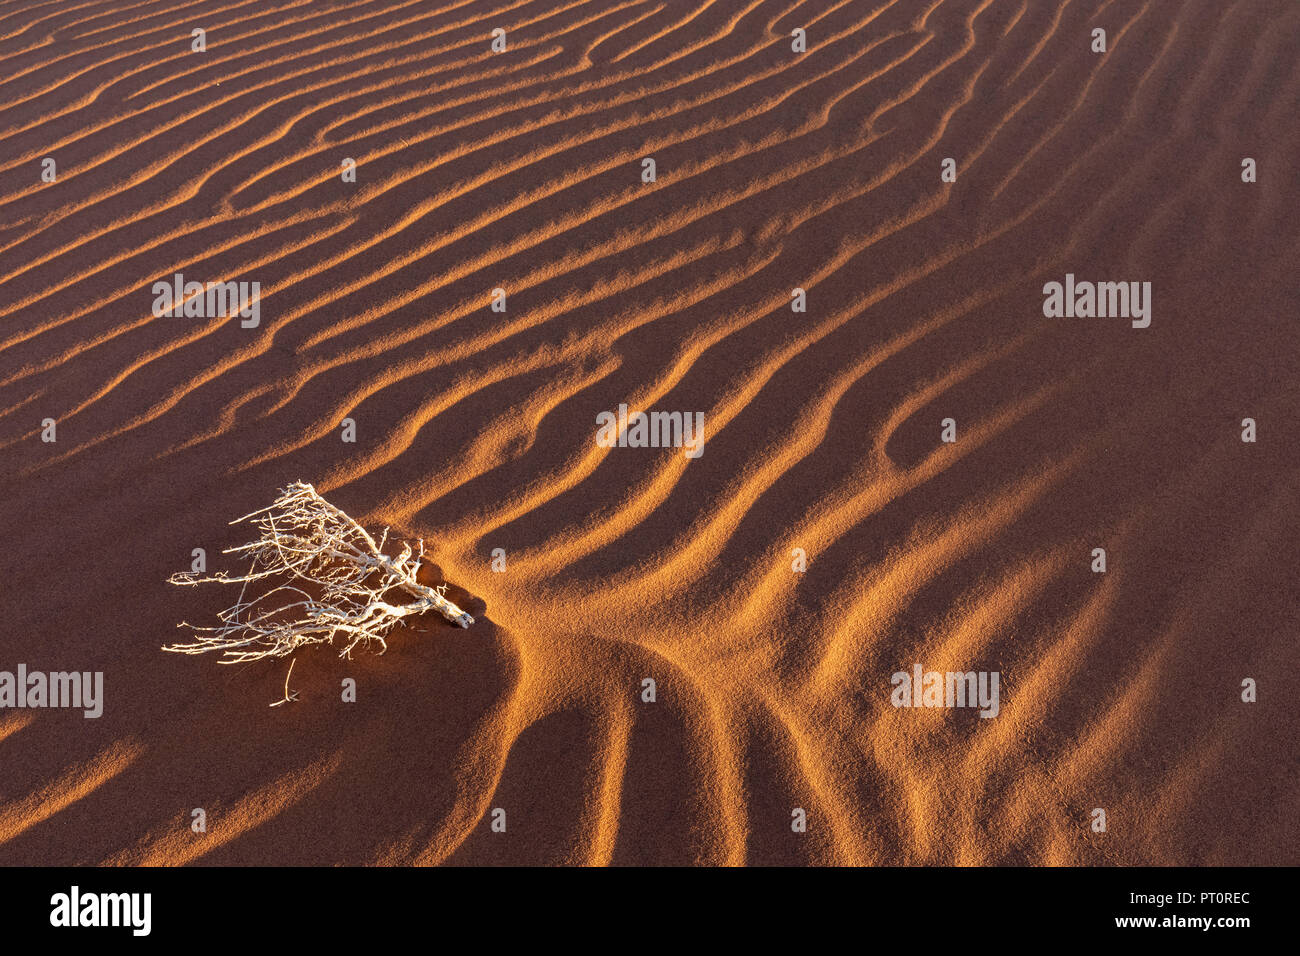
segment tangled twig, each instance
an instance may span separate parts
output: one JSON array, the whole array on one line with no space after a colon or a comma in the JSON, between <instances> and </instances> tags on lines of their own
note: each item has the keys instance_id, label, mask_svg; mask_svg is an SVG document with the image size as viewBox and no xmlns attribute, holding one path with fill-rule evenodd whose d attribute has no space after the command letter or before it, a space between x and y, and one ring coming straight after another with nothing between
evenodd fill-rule
<instances>
[{"instance_id":1,"label":"tangled twig","mask_svg":"<svg viewBox=\"0 0 1300 956\"><path fill-rule=\"evenodd\" d=\"M417 582L416 575L425 551L421 538L414 549L405 541L397 558L384 554L388 528L377 542L360 524L320 496L310 484L297 481L281 491L279 498L270 506L230 522L235 524L252 519L262 534L258 540L223 551L251 557L251 566L245 575L177 573L168 582L184 586L210 582L243 584L238 602L219 614L220 626L202 627L181 623L200 635L194 642L166 645L163 650L188 654L221 651L221 664L287 656L306 644L345 642L339 656L348 657L358 645L387 650L385 635L404 618L433 609L460 627L468 627L474 619L444 597L445 585L433 589ZM255 597L246 599L249 583L279 577L282 583Z\"/></svg>"}]
</instances>

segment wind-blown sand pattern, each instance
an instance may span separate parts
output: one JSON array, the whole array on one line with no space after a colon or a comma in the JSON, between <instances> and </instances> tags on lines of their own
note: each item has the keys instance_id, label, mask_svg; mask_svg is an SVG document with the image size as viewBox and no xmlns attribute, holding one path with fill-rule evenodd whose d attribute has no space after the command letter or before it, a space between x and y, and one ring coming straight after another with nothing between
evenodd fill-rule
<instances>
[{"instance_id":1,"label":"wind-blown sand pattern","mask_svg":"<svg viewBox=\"0 0 1300 956\"><path fill-rule=\"evenodd\" d=\"M982 0L128 3L14 0L0 5L0 479L5 604L0 669L104 671L104 716L61 710L0 712L0 863L1205 864L1300 862L1296 676L1300 671L1298 355L1300 5L1288 0L1161 2ZM210 623L233 594L165 584L202 546L215 570L242 533L225 525L301 478L368 526L425 538L449 595L477 621L463 632L431 613L395 635L385 656L298 653L295 704L281 708L282 661L239 667L160 653L181 620ZM1065 275L1153 283L1152 326L1135 330L1125 318L1044 318L1042 286ZM925 668L1001 673L1000 715L891 707L891 673ZM705 453L598 447L594 416L619 406L704 412ZM151 284L178 273L202 281L260 281L260 321L153 316ZM1242 158L1257 160L1258 183L1241 182ZM790 311L792 288L807 290L807 313ZM357 703L340 701L342 678L357 680ZM957 159L957 182L940 182L943 158ZM1107 573L1089 569L1094 547L1107 549ZM791 832L791 809L807 811L808 832ZM1240 440L1244 417L1258 421L1258 442ZM42 158L57 160L57 182L41 182ZM808 52L791 52L793 29L807 29Z\"/></svg>"}]
</instances>

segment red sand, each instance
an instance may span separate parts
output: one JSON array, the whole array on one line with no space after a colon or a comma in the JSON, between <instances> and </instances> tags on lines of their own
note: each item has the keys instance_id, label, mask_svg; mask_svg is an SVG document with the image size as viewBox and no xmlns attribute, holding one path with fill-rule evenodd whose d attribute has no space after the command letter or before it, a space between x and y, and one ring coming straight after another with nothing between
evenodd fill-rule
<instances>
[{"instance_id":1,"label":"red sand","mask_svg":"<svg viewBox=\"0 0 1300 956\"><path fill-rule=\"evenodd\" d=\"M0 710L0 863L1299 863L1296 680L1300 658L1296 155L1300 6L1295 3L920 2L500 3L117 3L61 0L0 5L0 495L5 603L0 669L104 671L105 713ZM278 709L284 662L235 667L160 652L182 619L209 624L234 591L164 584L202 546L216 570L245 531L225 525L301 478L366 524L424 536L474 627L460 632L433 614L395 637L384 657L301 652L293 677L300 701ZM1000 715L890 707L891 673L927 668L1001 673ZM705 453L597 447L594 416L619 406L705 413ZM1153 283L1153 321L1043 318L1041 288L1065 276ZM150 287L174 275L261 282L261 321L153 317ZM790 52L793 28L808 29L808 53ZM807 289L807 313L790 312L791 288ZM1241 158L1257 160L1258 183L1241 182ZM1239 700L1244 677L1258 680L1258 703ZM507 53L490 52L492 28L507 29ZM1089 570L1093 547L1107 549L1107 573ZM57 182L40 182L41 158L57 160ZM1239 440L1243 417L1258 421L1257 443ZM342 678L356 678L358 702L340 701ZM1090 51L1093 28L1107 30L1108 53ZM345 156L359 163L355 185L339 179ZM207 30L207 52L190 52L192 28ZM943 158L957 159L958 181L940 182ZM507 832L490 831L493 807L507 809ZM339 441L342 419L356 420L357 443ZM508 290L505 314L489 309L493 288Z\"/></svg>"}]
</instances>

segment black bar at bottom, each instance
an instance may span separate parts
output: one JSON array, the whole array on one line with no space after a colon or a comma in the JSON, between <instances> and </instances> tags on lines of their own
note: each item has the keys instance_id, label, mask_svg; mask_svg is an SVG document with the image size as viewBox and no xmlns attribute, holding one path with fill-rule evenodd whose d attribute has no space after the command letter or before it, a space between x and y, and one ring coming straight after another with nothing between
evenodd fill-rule
<instances>
[{"instance_id":1,"label":"black bar at bottom","mask_svg":"<svg viewBox=\"0 0 1300 956\"><path fill-rule=\"evenodd\" d=\"M962 869L616 869L598 872L584 869L192 868L172 869L1 869L0 915L8 932L133 942L237 941L294 945L370 941L402 932L436 946L464 948L445 933L475 932L486 946L520 934L532 941L574 939L619 946L675 941L739 940L793 931L811 945L847 933L849 940L923 944L1044 942L1043 931L1079 938L1188 941L1194 937L1229 945L1263 929L1276 933L1289 923L1294 868Z\"/></svg>"}]
</instances>

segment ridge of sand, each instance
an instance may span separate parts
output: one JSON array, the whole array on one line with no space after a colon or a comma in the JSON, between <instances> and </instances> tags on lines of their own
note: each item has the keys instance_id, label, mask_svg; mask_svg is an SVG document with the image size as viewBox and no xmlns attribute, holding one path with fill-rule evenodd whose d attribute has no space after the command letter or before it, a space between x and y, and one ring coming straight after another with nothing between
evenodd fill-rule
<instances>
[{"instance_id":1,"label":"ridge of sand","mask_svg":"<svg viewBox=\"0 0 1300 956\"><path fill-rule=\"evenodd\" d=\"M645 3L404 2L132 3L8 3L0 13L0 498L8 618L0 659L105 672L105 716L0 712L0 863L436 863L1271 864L1299 862L1297 720L1289 689L1300 617L1295 301L1300 7L1290 1L1042 4L1015 0ZM427 538L435 579L478 621L468 632L427 620L397 634L382 658L302 653L293 675L300 703L273 711L284 670L160 654L179 620L211 619L231 595L164 584L202 546L212 562L240 537L225 525L301 477L366 524ZM1154 322L1042 319L1041 284L1064 273L1153 282ZM1001 673L1000 716L890 707L890 674L916 664ZM153 317L150 285L177 272L199 281L260 281L261 324ZM705 454L597 446L594 416L617 405L704 413ZM1244 676L1260 680L1258 704L1238 702ZM1241 418L1259 421L1259 443L1240 442ZM1107 808L1108 834L1088 829L1092 808ZM1109 33L1104 57L1088 49L1093 26ZM1258 160L1259 182L1240 182L1242 157ZM207 29L207 54L190 53L192 27ZM1107 548L1107 574L1089 571L1092 548ZM808 29L808 53L789 51L793 28ZM508 53L489 51L492 28L507 29ZM58 419L58 443L39 440L43 418ZM358 681L358 703L340 702L342 678ZM945 417L957 420L957 444L938 441ZM343 418L357 422L357 444L338 441ZM39 181L44 157L57 159L58 182ZM791 833L791 809L807 811L808 833ZM939 181L943 158L957 158L957 182ZM192 809L206 809L208 833L190 831ZM339 181L344 157L357 161L357 183ZM656 158L657 182L640 181L644 156Z\"/></svg>"}]
</instances>

